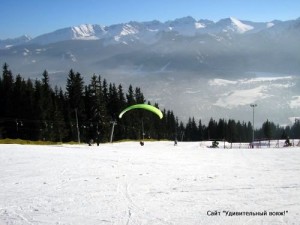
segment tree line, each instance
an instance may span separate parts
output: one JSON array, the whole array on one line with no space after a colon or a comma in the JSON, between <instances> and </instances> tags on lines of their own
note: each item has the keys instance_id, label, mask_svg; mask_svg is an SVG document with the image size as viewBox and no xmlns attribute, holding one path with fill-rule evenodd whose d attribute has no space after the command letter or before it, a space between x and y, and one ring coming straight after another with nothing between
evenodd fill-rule
<instances>
[{"instance_id":1,"label":"tree line","mask_svg":"<svg viewBox=\"0 0 300 225\"><path fill-rule=\"evenodd\" d=\"M140 88L129 85L126 92L121 84L110 83L99 75L92 75L89 84L85 84L81 74L71 69L67 75L66 86L64 90L60 87L51 87L47 70L41 74L41 79L34 80L29 79L25 80L20 74L14 76L6 62L3 66L2 78L0 76L0 138L6 138L32 140L43 140L61 142L77 141L88 142L92 139L101 142L109 142L113 137L113 141L125 139L139 140L148 138L187 141L197 141L213 139L222 139L232 142L250 142L252 133L252 126L250 122L244 122L221 119L217 121L211 118L207 126L203 124L200 119L197 123L193 116L186 124L178 120L172 110L161 109L164 116L161 120L153 113L143 110L133 110L121 119L118 118L119 113L128 106L141 103L152 103L146 100ZM281 127L267 120L261 128L255 131L255 136L261 138L285 138L289 136L293 138L300 138L300 125L298 120L292 127ZM159 108L158 103L153 104Z\"/></svg>"},{"instance_id":2,"label":"tree line","mask_svg":"<svg viewBox=\"0 0 300 225\"><path fill-rule=\"evenodd\" d=\"M183 128L184 132L182 135L186 135L186 138L182 140L192 141L215 140L224 140L230 142L251 142L253 137L253 128L251 122L244 122L236 121L232 119L227 120L223 119L215 120L212 117L209 121L207 126L202 124L201 120L197 123L194 118L189 118L189 120L185 127ZM255 140L259 140L286 139L290 138L293 139L300 139L300 120L296 120L292 126L287 126L283 127L275 124L275 123L268 120L264 122L260 128L254 130L254 134Z\"/></svg>"},{"instance_id":3,"label":"tree line","mask_svg":"<svg viewBox=\"0 0 300 225\"><path fill-rule=\"evenodd\" d=\"M82 74L71 69L68 74L65 90L56 86L52 88L49 82L49 73L45 70L41 75L41 79L33 80L29 79L25 80L20 74L14 76L6 63L3 66L3 72L0 81L0 138L17 138L31 140L64 141L64 142L81 140L83 142L87 142L92 139L102 142L110 141L112 128L114 126L113 140L150 138L157 139L173 139L177 120L171 110L162 110L164 116L162 121L155 115L147 111L137 110L133 110L129 112L120 120L118 116L121 111L128 106L147 102L140 88L129 85L127 92L125 92L121 84L109 83L99 75L93 75L89 84L85 85ZM153 104L159 108L158 103Z\"/></svg>"}]
</instances>

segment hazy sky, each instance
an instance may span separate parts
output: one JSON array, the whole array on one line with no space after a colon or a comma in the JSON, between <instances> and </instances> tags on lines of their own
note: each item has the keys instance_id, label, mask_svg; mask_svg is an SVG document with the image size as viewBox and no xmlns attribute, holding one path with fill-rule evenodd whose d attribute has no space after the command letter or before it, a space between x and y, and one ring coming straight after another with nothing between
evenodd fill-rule
<instances>
[{"instance_id":1,"label":"hazy sky","mask_svg":"<svg viewBox=\"0 0 300 225\"><path fill-rule=\"evenodd\" d=\"M33 37L62 28L81 24L85 23L107 25L132 21L150 21L155 19L163 22L186 16L191 16L197 19L207 19L215 21L232 16L239 19L266 22L276 19L283 20L295 19L300 17L300 0L199 0L99 0L3 0L0 6L0 39L13 38L26 34Z\"/></svg>"}]
</instances>

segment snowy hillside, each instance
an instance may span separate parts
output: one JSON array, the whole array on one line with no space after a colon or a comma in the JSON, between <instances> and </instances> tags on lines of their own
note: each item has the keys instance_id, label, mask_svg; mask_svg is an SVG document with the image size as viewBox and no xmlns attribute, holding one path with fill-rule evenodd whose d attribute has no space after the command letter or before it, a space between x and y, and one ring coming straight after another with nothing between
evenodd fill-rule
<instances>
[{"instance_id":1,"label":"snowy hillside","mask_svg":"<svg viewBox=\"0 0 300 225\"><path fill-rule=\"evenodd\" d=\"M201 147L199 143L181 143L174 147L172 142L158 142L146 143L144 147L135 142L114 144L105 144L91 147L84 145L40 146L0 145L0 225L8 224L19 225L29 224L34 225L52 224L79 225L84 224L99 225L112 224L119 225L123 224L166 225L195 225L204 224L225 225L298 224L300 213L300 180L299 176L300 164L300 148L242 149L212 149Z\"/></svg>"}]
</instances>

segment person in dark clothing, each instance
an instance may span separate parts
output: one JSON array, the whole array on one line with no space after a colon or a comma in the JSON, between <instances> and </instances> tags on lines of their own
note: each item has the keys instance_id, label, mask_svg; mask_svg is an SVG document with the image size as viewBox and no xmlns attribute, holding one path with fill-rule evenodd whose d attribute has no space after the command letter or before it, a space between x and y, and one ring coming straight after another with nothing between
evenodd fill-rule
<instances>
[{"instance_id":1,"label":"person in dark clothing","mask_svg":"<svg viewBox=\"0 0 300 225\"><path fill-rule=\"evenodd\" d=\"M98 147L100 143L100 132L98 130L97 132L96 141Z\"/></svg>"}]
</instances>

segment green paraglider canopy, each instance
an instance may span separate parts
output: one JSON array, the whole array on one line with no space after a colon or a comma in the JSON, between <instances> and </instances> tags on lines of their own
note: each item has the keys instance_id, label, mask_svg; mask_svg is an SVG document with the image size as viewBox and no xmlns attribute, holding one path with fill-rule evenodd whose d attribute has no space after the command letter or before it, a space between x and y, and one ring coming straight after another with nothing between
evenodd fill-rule
<instances>
[{"instance_id":1,"label":"green paraglider canopy","mask_svg":"<svg viewBox=\"0 0 300 225\"><path fill-rule=\"evenodd\" d=\"M131 110L134 109L142 109L150 111L156 114L161 120L163 117L163 113L157 108L151 105L145 104L134 104L136 105L132 105L126 108L119 114L119 118L123 118L122 117L126 112Z\"/></svg>"}]
</instances>

